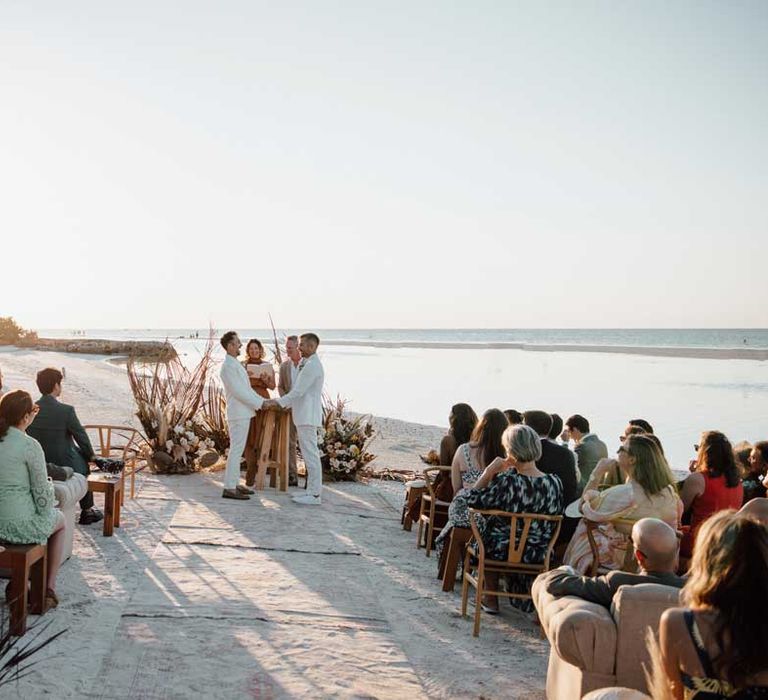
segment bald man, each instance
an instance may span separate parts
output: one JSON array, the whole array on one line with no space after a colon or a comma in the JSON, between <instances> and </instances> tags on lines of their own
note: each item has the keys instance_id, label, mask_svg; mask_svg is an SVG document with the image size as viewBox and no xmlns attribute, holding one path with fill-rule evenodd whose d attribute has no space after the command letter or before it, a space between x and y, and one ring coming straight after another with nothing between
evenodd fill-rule
<instances>
[{"instance_id":1,"label":"bald man","mask_svg":"<svg viewBox=\"0 0 768 700\"><path fill-rule=\"evenodd\" d=\"M655 583L680 588L684 585L685 580L675 574L678 562L679 540L676 532L663 521L653 518L644 518L634 524L631 535L639 570L638 574L620 571L613 571L604 576L590 577L577 575L571 567L563 567L541 574L548 579L546 589L550 594L558 596L572 595L610 608L614 595L622 585L636 585L642 583Z\"/></svg>"},{"instance_id":2,"label":"bald man","mask_svg":"<svg viewBox=\"0 0 768 700\"><path fill-rule=\"evenodd\" d=\"M762 525L768 527L768 498L760 497L758 498L754 498L749 501L740 509L739 513L750 517L758 522Z\"/></svg>"}]
</instances>

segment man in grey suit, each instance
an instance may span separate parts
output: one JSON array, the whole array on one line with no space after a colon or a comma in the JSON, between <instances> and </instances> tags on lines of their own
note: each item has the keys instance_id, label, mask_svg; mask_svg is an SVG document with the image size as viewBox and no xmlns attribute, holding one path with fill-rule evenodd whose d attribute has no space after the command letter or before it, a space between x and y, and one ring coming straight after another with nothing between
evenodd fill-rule
<instances>
[{"instance_id":1,"label":"man in grey suit","mask_svg":"<svg viewBox=\"0 0 768 700\"><path fill-rule=\"evenodd\" d=\"M87 478L90 473L89 461L94 457L94 451L89 438L78 418L73 406L62 403L58 400L62 392L63 374L57 368L46 368L37 373L36 382L42 396L37 402L39 411L31 424L27 429L27 433L38 441L43 449L46 461L62 467L69 467ZM103 514L93 507L93 495L89 490L80 502L81 512L79 524L89 524L103 519Z\"/></svg>"},{"instance_id":2,"label":"man in grey suit","mask_svg":"<svg viewBox=\"0 0 768 700\"><path fill-rule=\"evenodd\" d=\"M282 362L279 368L278 392L281 397L289 393L295 382L301 357L299 349L299 340L297 335L291 335L286 338L285 352L288 359ZM297 465L297 434L295 425L291 421L289 452L289 486L298 486Z\"/></svg>"},{"instance_id":3,"label":"man in grey suit","mask_svg":"<svg viewBox=\"0 0 768 700\"><path fill-rule=\"evenodd\" d=\"M580 485L582 491L599 460L608 456L607 446L597 436L591 432L588 420L581 415L575 414L567 419L565 423L566 427L561 437L565 440L573 439L575 443L575 452L579 471L581 476Z\"/></svg>"},{"instance_id":4,"label":"man in grey suit","mask_svg":"<svg viewBox=\"0 0 768 700\"><path fill-rule=\"evenodd\" d=\"M634 524L631 535L639 568L639 574L613 570L605 576L590 577L577 575L571 567L563 566L541 575L547 579L546 588L548 593L558 596L575 596L610 608L614 596L620 586L647 583L661 584L681 589L686 580L675 574L678 563L679 540L675 531L663 521L653 518L643 518Z\"/></svg>"}]
</instances>

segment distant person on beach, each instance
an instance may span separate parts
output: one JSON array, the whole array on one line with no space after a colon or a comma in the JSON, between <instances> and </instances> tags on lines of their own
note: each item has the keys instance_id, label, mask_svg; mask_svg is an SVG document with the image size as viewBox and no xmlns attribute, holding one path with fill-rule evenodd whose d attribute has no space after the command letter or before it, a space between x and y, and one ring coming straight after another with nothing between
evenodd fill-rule
<instances>
[{"instance_id":1,"label":"distant person on beach","mask_svg":"<svg viewBox=\"0 0 768 700\"><path fill-rule=\"evenodd\" d=\"M449 416L449 427L448 434L443 437L440 444L440 466L451 466L456 452L459 446L470 441L472 433L478 421L477 415L470 405L463 403L459 403L452 406Z\"/></svg>"},{"instance_id":2,"label":"distant person on beach","mask_svg":"<svg viewBox=\"0 0 768 700\"><path fill-rule=\"evenodd\" d=\"M95 455L91 442L77 415L73 406L59 402L62 392L63 372L54 368L46 368L37 373L36 384L42 395L37 402L39 410L34 420L27 429L27 433L38 441L43 449L46 461L62 467L70 467L77 473L81 474L87 479L90 473L89 463ZM103 520L103 514L93 506L94 502L93 495L89 490L80 502L81 511L79 524L89 524Z\"/></svg>"},{"instance_id":3,"label":"distant person on beach","mask_svg":"<svg viewBox=\"0 0 768 700\"><path fill-rule=\"evenodd\" d=\"M324 381L324 368L316 353L321 339L314 333L305 333L300 336L299 349L302 359L298 366L296 380L289 392L276 400L270 400L268 404L292 409L292 418L297 430L298 443L302 454L307 472L307 494L293 496L293 502L303 505L322 505L322 467L318 441L318 429L323 425L322 396Z\"/></svg>"},{"instance_id":4,"label":"distant person on beach","mask_svg":"<svg viewBox=\"0 0 768 700\"><path fill-rule=\"evenodd\" d=\"M265 351L261 342L257 339L250 339L246 345L246 352L243 364L247 372L251 388L263 399L270 399L269 390L275 388L275 382L274 371L271 363L264 359ZM261 430L262 423L257 416L253 416L250 421L249 433L246 442L245 456L246 460L246 486L250 488L254 487L258 456L257 452L260 446Z\"/></svg>"},{"instance_id":5,"label":"distant person on beach","mask_svg":"<svg viewBox=\"0 0 768 700\"><path fill-rule=\"evenodd\" d=\"M743 501L743 489L740 472L737 466L731 443L723 433L718 431L707 431L701 435L700 444L695 446L697 450L697 457L693 464L693 472L685 479L680 494L685 508L685 512L690 518L690 524L683 527L684 535L681 545L681 556L687 558L692 556L699 528L707 519L720 510L741 508Z\"/></svg>"},{"instance_id":6,"label":"distant person on beach","mask_svg":"<svg viewBox=\"0 0 768 700\"><path fill-rule=\"evenodd\" d=\"M261 409L265 400L252 389L245 367L237 359L243 345L235 331L228 331L219 340L226 353L220 370L220 377L224 387L230 444L226 467L222 497L237 500L249 500L253 490L238 483L240 476L240 465L246 446L251 420L255 412Z\"/></svg>"},{"instance_id":7,"label":"distant person on beach","mask_svg":"<svg viewBox=\"0 0 768 700\"><path fill-rule=\"evenodd\" d=\"M580 485L582 489L586 485L593 470L600 459L609 456L605 443L600 440L597 435L591 432L588 420L579 414L574 414L565 421L565 429L561 437L566 441L573 440L575 444L575 452L578 468L581 476Z\"/></svg>"},{"instance_id":8,"label":"distant person on beach","mask_svg":"<svg viewBox=\"0 0 768 700\"><path fill-rule=\"evenodd\" d=\"M291 335L286 338L285 345L285 351L287 359L282 362L279 368L278 393L281 397L289 393L295 382L298 374L298 369L301 359L301 354L299 350L299 340L297 335ZM297 457L297 437L296 426L291 422L289 442L289 486L298 486Z\"/></svg>"},{"instance_id":9,"label":"distant person on beach","mask_svg":"<svg viewBox=\"0 0 768 700\"><path fill-rule=\"evenodd\" d=\"M47 561L46 602L51 608L59 604L55 591L57 574L63 558L66 525L64 515L55 507L56 499L53 486L46 473L46 459L40 444L25 432L34 419L38 409L27 392L18 390L6 393L0 400L0 541L13 544L47 544ZM18 596L21 592L10 591L10 583L6 591L6 598ZM28 585L25 578L22 585Z\"/></svg>"}]
</instances>

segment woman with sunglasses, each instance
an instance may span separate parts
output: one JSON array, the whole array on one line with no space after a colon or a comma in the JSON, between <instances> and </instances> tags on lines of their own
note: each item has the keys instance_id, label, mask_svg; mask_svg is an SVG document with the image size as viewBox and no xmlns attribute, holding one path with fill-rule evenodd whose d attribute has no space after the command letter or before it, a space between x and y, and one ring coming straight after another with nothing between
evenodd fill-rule
<instances>
[{"instance_id":1,"label":"woman with sunglasses","mask_svg":"<svg viewBox=\"0 0 768 700\"><path fill-rule=\"evenodd\" d=\"M585 574L593 567L594 559L587 531L587 520L597 524L591 532L599 553L599 566L608 569L619 569L622 563L629 538L628 533L619 532L612 523L618 519L635 521L648 517L661 519L674 529L678 530L683 507L675 487L674 477L662 452L655 440L645 434L629 434L619 449L617 459L622 474L626 475L626 482L609 488L601 492L594 489L584 491L581 507L584 518L579 524L564 556L564 563L574 567L580 574Z\"/></svg>"},{"instance_id":2,"label":"woman with sunglasses","mask_svg":"<svg viewBox=\"0 0 768 700\"><path fill-rule=\"evenodd\" d=\"M685 479L680 493L686 513L690 518L690 524L684 528L684 536L681 543L680 556L687 559L692 556L698 530L704 521L718 511L731 508L736 509L741 507L743 499L743 489L740 472L735 459L732 445L725 435L718 431L707 431L702 434L700 444L695 446L698 456L692 464L692 473Z\"/></svg>"},{"instance_id":3,"label":"woman with sunglasses","mask_svg":"<svg viewBox=\"0 0 768 700\"><path fill-rule=\"evenodd\" d=\"M3 395L0 399L0 541L12 544L48 544L46 601L49 607L55 607L58 603L55 591L56 576L63 558L65 531L65 520L63 515L55 506L54 488L47 475L45 458L41 444L24 432L35 417L37 408L27 391L15 390Z\"/></svg>"}]
</instances>

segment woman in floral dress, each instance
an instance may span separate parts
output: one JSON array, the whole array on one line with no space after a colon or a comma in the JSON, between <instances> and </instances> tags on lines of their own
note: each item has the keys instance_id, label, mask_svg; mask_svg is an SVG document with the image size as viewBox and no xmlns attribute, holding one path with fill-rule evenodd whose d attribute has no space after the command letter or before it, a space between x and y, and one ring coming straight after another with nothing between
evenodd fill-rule
<instances>
[{"instance_id":1,"label":"woman in floral dress","mask_svg":"<svg viewBox=\"0 0 768 700\"><path fill-rule=\"evenodd\" d=\"M507 455L505 459L497 458L485 469L474 487L459 494L450 507L455 511L462 509L466 512L469 508L501 510L514 513L557 515L563 510L563 484L557 475L541 473L535 463L541 456L541 442L537 433L527 425L514 425L507 428L501 439ZM477 517L487 559L507 560L510 542L510 519L498 517ZM534 521L531 525L522 559L523 563L542 563L556 528L556 521ZM528 592L534 577L529 575L511 575L507 577L508 592ZM498 598L488 595L483 604L483 609L490 614L498 613ZM510 599L511 605L527 612L534 610L530 600ZM498 589L498 574L486 573L488 587ZM522 521L518 521L518 538L523 526Z\"/></svg>"}]
</instances>

